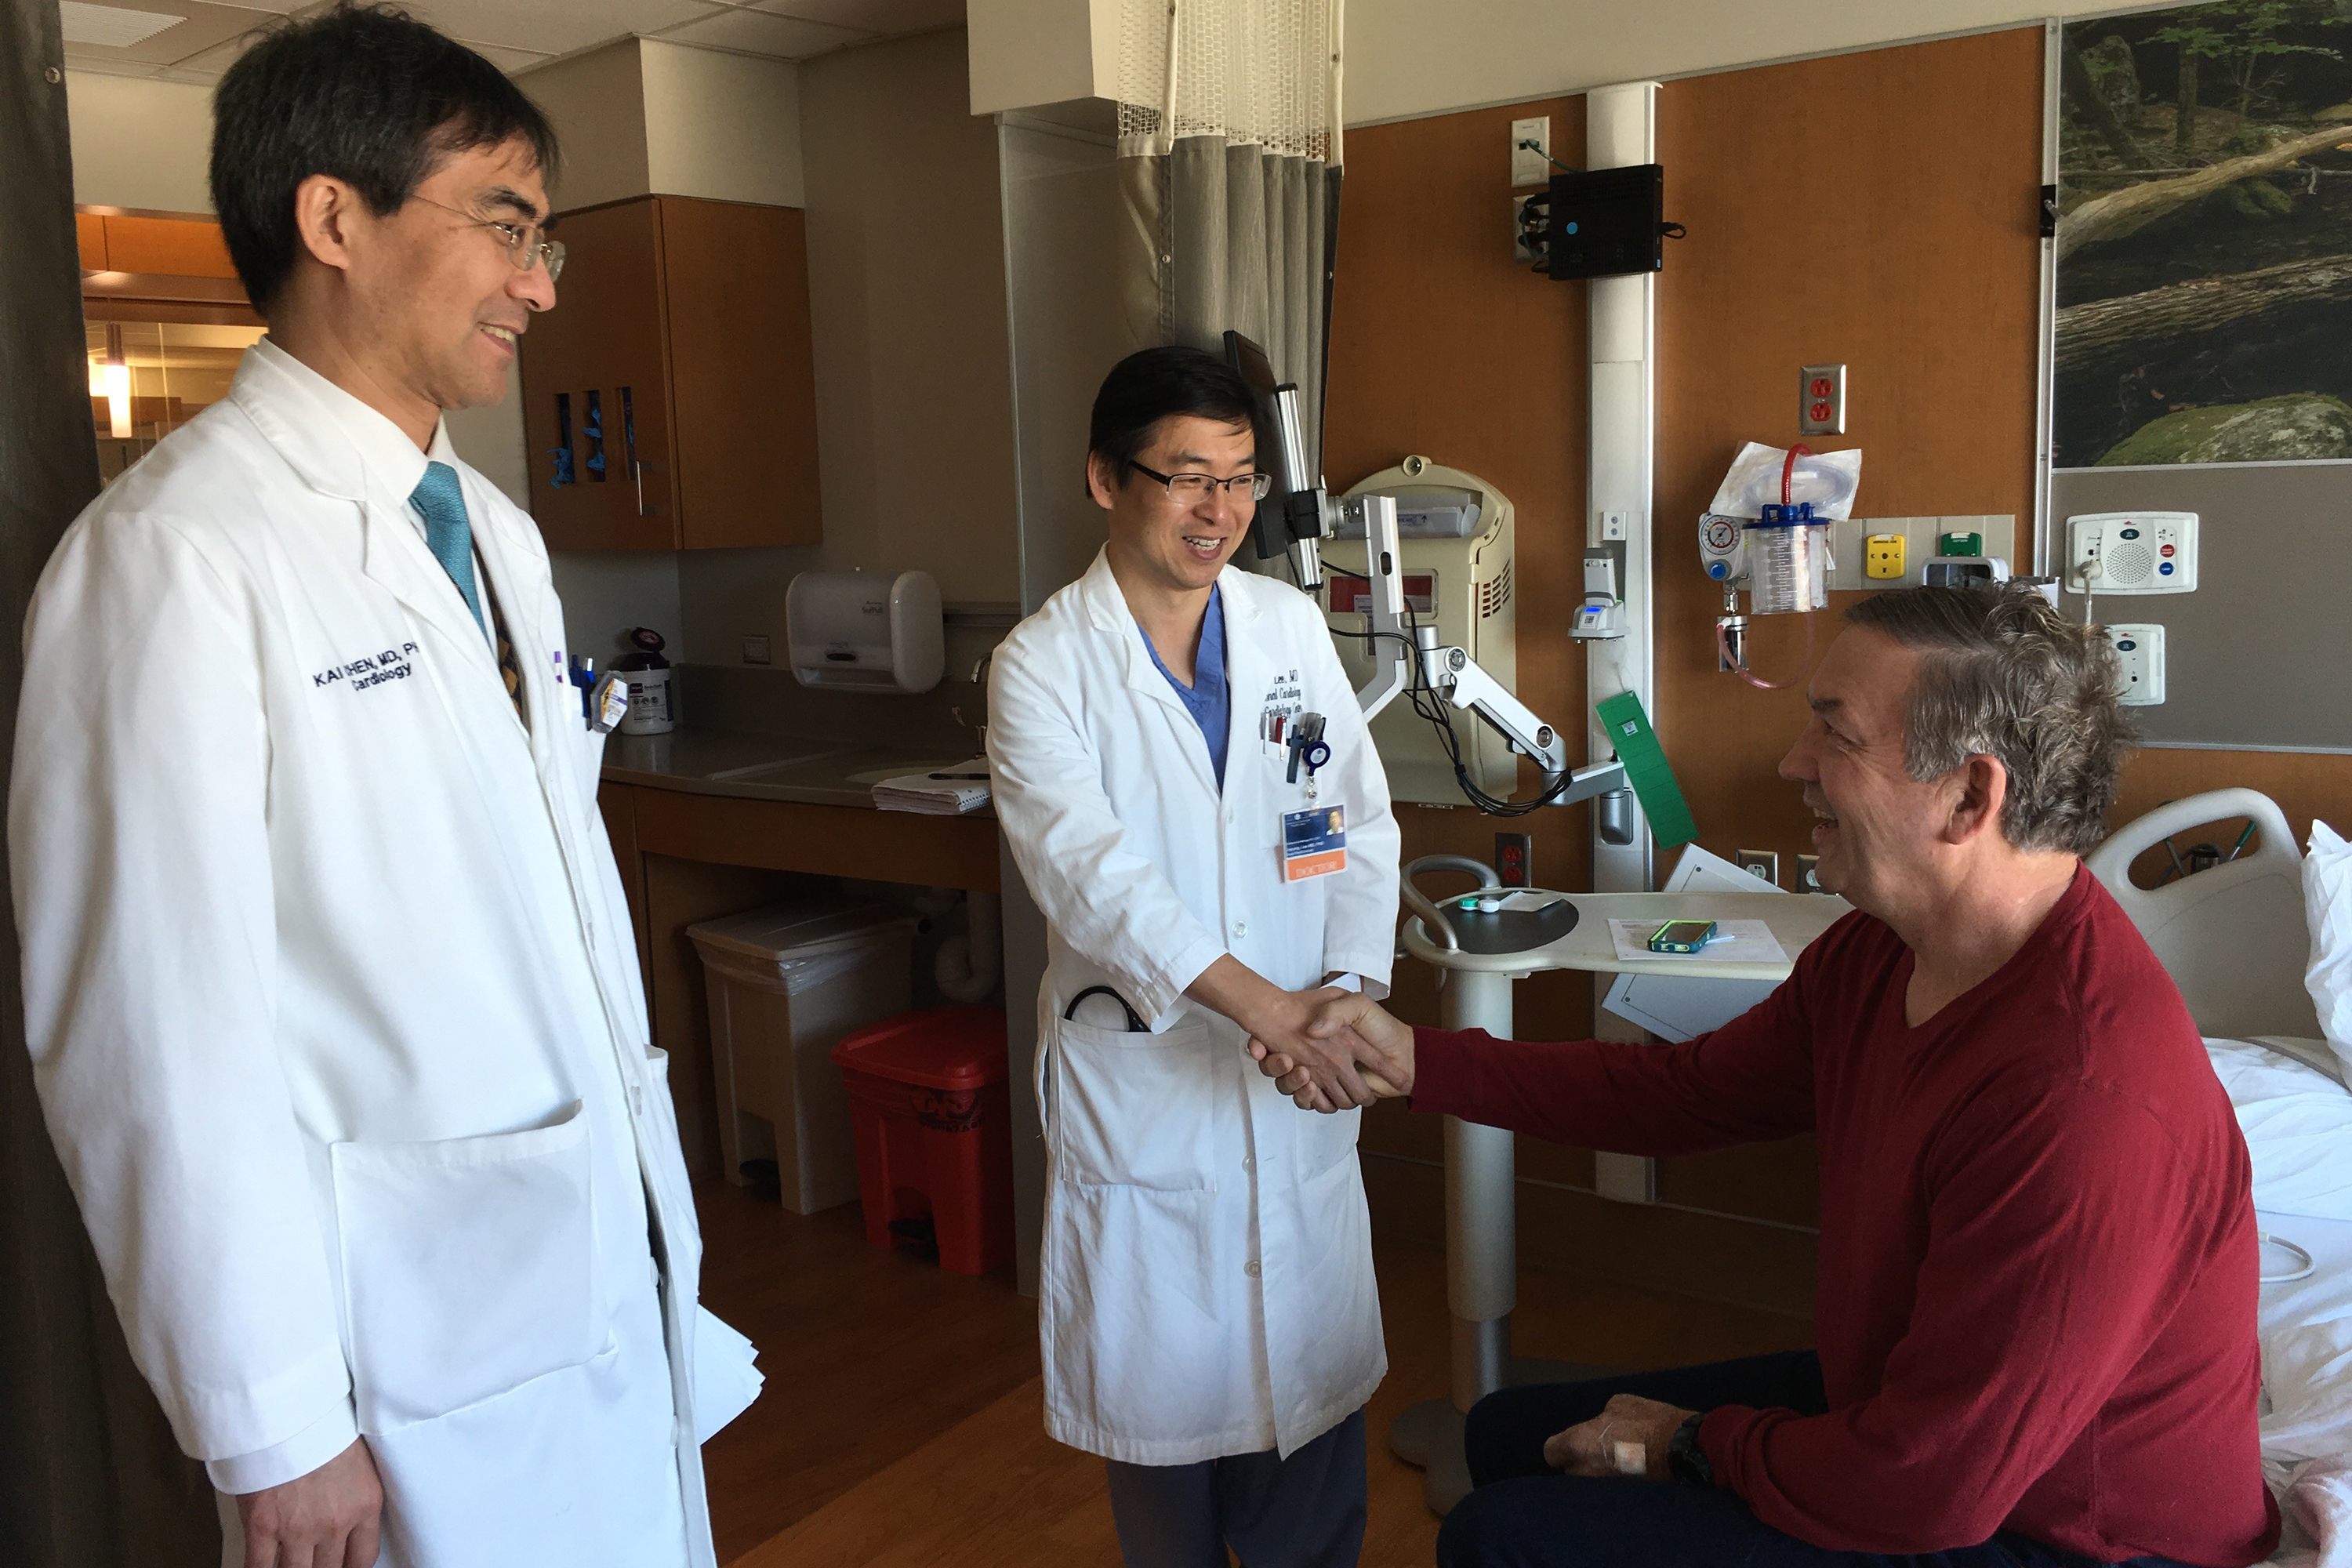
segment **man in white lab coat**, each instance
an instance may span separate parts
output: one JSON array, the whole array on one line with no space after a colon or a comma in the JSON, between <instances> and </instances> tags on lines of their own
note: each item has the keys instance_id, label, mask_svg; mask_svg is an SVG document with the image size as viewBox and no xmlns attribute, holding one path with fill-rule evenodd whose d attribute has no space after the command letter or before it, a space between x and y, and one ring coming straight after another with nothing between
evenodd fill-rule
<instances>
[{"instance_id":1,"label":"man in white lab coat","mask_svg":"<svg viewBox=\"0 0 2352 1568\"><path fill-rule=\"evenodd\" d=\"M530 313L553 307L562 249L544 237L556 145L542 115L488 62L395 12L338 9L273 33L234 65L217 90L212 184L232 258L271 335L245 356L229 393L114 483L67 531L30 607L9 827L28 1034L45 1110L135 1356L183 1443L221 1491L229 1563L264 1568L399 1565L712 1564L696 1436L747 1402L749 1346L696 1310L698 1238L658 1053L651 1052L631 924L594 799L602 741L567 675L562 618L533 524L451 452L441 412L498 398Z\"/></svg>"},{"instance_id":2,"label":"man in white lab coat","mask_svg":"<svg viewBox=\"0 0 2352 1568\"><path fill-rule=\"evenodd\" d=\"M1233 1549L1253 1568L1325 1568L1356 1562L1365 1522L1364 1404L1387 1367L1355 1143L1359 1115L1302 1119L1255 1071L1244 1041L1276 1033L1310 1056L1335 1101L1369 1103L1355 1056L1302 1033L1328 982L1386 992L1396 915L1398 837L1381 766L1314 597L1227 565L1265 489L1248 386L1210 354L1165 347L1133 354L1112 371L1094 405L1087 485L1108 520L1108 543L1087 572L1009 636L992 664L988 741L996 807L1022 872L1050 925L1048 968L1041 989L1038 1084L1050 1157L1040 1309L1049 1430L1061 1441L1106 1456L1122 1551L1130 1568L1208 1568Z\"/></svg>"}]
</instances>

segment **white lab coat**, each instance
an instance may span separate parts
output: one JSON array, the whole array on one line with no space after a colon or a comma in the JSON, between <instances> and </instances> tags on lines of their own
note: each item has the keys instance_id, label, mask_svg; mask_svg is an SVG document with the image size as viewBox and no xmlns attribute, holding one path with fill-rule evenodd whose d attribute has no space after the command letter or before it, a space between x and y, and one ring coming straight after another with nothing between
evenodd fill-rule
<instances>
[{"instance_id":1,"label":"white lab coat","mask_svg":"<svg viewBox=\"0 0 2352 1568\"><path fill-rule=\"evenodd\" d=\"M9 825L28 1034L45 1110L135 1357L188 1453L218 1463L282 1447L298 1475L365 1434L386 1488L383 1564L713 1563L694 1433L698 1234L659 1053L651 1050L631 922L595 800L601 746L564 677L564 626L535 526L477 474L458 466L478 550L517 647L531 722L519 723L486 640L404 507L385 501L333 408L274 347L247 353L230 393L92 502L51 558L29 612Z\"/></svg>"},{"instance_id":2,"label":"white lab coat","mask_svg":"<svg viewBox=\"0 0 2352 1568\"><path fill-rule=\"evenodd\" d=\"M1124 1462L1169 1466L1272 1448L1286 1456L1363 1406L1387 1369L1356 1142L1360 1113L1303 1113L1248 1059L1241 1029L1182 996L1183 989L1225 952L1281 987L1304 990L1332 970L1355 973L1381 994L1391 970L1398 893L1398 835L1381 768L1314 599L1286 584L1228 568L1220 574L1232 713L1222 795L1198 725L1159 669L1102 555L1010 635L992 661L988 740L996 808L1018 864L1050 927L1047 973L1041 987L1038 1091L1050 1156L1039 1311L1048 1427L1056 1440ZM1310 805L1345 805L1348 863L1343 872L1286 883L1280 868L1281 815ZM1266 713L1323 713L1332 756L1317 779L1286 783L1286 753L1260 734ZM1100 984L1130 1003L1152 1032L1139 1034L1061 1018L1074 996Z\"/></svg>"}]
</instances>

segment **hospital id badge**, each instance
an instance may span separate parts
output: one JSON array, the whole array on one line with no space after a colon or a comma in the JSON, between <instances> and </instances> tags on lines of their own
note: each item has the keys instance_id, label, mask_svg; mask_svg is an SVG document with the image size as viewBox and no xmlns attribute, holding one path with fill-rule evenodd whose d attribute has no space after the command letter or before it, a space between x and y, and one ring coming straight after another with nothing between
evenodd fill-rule
<instances>
[{"instance_id":1,"label":"hospital id badge","mask_svg":"<svg viewBox=\"0 0 2352 1568\"><path fill-rule=\"evenodd\" d=\"M1337 804L1283 814L1282 865L1286 882L1293 882L1342 871L1347 864L1344 805Z\"/></svg>"}]
</instances>

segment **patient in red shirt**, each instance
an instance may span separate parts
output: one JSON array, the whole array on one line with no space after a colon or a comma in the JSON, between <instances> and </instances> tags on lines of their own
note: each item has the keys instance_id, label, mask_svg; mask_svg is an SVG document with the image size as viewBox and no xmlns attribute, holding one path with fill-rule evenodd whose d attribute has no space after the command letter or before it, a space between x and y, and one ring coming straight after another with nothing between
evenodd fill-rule
<instances>
[{"instance_id":1,"label":"patient in red shirt","mask_svg":"<svg viewBox=\"0 0 2352 1568\"><path fill-rule=\"evenodd\" d=\"M2270 1553L2279 1530L2258 1457L2257 1242L2245 1146L2184 1005L2135 927L2076 858L2099 838L2126 741L2104 637L2067 625L2032 593L1916 589L1880 595L1857 607L1811 684L1813 719L1780 766L1816 813L1821 880L1858 909L1801 954L1790 981L1737 1021L1683 1045L1517 1042L1404 1026L1360 996L1330 1003L1317 1026L1425 1110L1601 1150L1661 1156L1815 1131L1820 1148L1822 1226L1814 1352L1495 1394L1473 1410L1466 1436L1475 1489L1445 1521L1441 1565L1920 1564L1992 1568L2128 1563L2240 1568ZM1334 1103L1321 1083L1278 1054L1262 1063L1308 1110Z\"/></svg>"}]
</instances>

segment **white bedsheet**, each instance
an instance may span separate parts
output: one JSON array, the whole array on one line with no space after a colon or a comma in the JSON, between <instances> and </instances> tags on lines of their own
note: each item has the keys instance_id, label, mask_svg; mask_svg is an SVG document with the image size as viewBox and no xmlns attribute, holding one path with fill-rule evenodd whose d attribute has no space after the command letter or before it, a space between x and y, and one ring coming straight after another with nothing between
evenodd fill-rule
<instances>
[{"instance_id":1,"label":"white bedsheet","mask_svg":"<svg viewBox=\"0 0 2352 1568\"><path fill-rule=\"evenodd\" d=\"M2294 1241L2311 1253L2315 1270L2305 1279L2263 1285L2258 1317L2263 1368L2264 1399L2261 1428L2265 1476L2280 1500L2286 1525L2279 1552L2269 1562L2280 1568L2352 1568L2352 1222L2257 1211L2262 1230ZM2263 1247L2262 1268L2265 1274L2291 1272L2300 1262L2283 1247Z\"/></svg>"}]
</instances>

